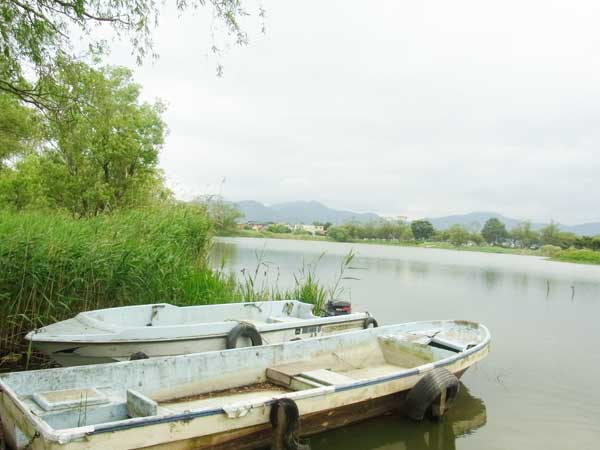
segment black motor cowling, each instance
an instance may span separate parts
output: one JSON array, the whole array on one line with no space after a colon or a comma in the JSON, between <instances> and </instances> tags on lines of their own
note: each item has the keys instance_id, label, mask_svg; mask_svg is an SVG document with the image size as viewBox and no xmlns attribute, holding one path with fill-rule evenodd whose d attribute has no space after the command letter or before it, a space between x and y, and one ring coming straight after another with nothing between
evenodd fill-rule
<instances>
[{"instance_id":1,"label":"black motor cowling","mask_svg":"<svg viewBox=\"0 0 600 450\"><path fill-rule=\"evenodd\" d=\"M341 300L332 300L327 302L326 307L326 316L336 316L350 314L352 311L351 304L349 301Z\"/></svg>"}]
</instances>

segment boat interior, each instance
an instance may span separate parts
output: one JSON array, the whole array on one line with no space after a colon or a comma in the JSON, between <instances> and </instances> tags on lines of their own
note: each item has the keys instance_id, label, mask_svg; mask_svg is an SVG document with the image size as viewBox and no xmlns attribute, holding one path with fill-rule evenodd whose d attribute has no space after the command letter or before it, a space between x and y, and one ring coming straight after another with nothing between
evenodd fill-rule
<instances>
[{"instance_id":1,"label":"boat interior","mask_svg":"<svg viewBox=\"0 0 600 450\"><path fill-rule=\"evenodd\" d=\"M141 305L92 311L81 313L80 317L99 323L125 327L168 326L202 323L221 322L230 320L245 321L256 323L277 323L317 318L312 313L312 305L296 301L267 301L265 302L254 302L180 307L168 304Z\"/></svg>"},{"instance_id":2,"label":"boat interior","mask_svg":"<svg viewBox=\"0 0 600 450\"><path fill-rule=\"evenodd\" d=\"M344 385L358 381L391 375L455 355L479 343L486 335L476 325L445 329L432 322L429 326L418 330L402 329L397 326L372 329L330 337L284 344L138 361L15 373L0 376L0 380L12 389L26 408L54 429L66 429L103 423L125 421L133 418L168 415L194 410L218 408L231 404L265 401L288 392L307 390L327 386Z\"/></svg>"}]
</instances>

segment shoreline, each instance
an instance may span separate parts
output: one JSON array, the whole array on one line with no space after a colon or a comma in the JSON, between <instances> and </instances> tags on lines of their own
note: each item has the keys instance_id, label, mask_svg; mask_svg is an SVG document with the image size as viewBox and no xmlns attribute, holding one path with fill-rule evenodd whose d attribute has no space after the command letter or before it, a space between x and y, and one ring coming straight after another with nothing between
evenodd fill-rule
<instances>
[{"instance_id":1,"label":"shoreline","mask_svg":"<svg viewBox=\"0 0 600 450\"><path fill-rule=\"evenodd\" d=\"M320 241L325 242L376 245L419 248L426 248L484 253L507 254L511 254L525 256L535 256L544 258L550 261L588 265L600 265L600 252L595 252L591 250L562 250L554 255L545 254L540 250L536 250L490 246L457 246L444 242L422 242L424 243L380 240L351 240L342 242L336 241L325 236L317 236L288 233L278 233L244 230L231 234L227 234L219 235L219 237L236 237L291 240Z\"/></svg>"}]
</instances>

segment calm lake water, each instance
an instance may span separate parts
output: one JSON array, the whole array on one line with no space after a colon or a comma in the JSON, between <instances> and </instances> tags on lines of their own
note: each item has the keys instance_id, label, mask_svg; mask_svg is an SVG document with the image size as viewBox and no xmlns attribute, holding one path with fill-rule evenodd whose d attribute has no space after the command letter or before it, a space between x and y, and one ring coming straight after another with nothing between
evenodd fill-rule
<instances>
[{"instance_id":1,"label":"calm lake water","mask_svg":"<svg viewBox=\"0 0 600 450\"><path fill-rule=\"evenodd\" d=\"M492 332L492 351L486 360L468 371L462 380L464 385L457 403L442 423L413 423L397 415L386 416L322 434L309 439L313 450L422 449L520 449L595 450L600 448L600 267L551 262L538 257L465 252L431 249L305 241L222 238L216 243L213 255L215 265L224 260L225 269L240 275L242 270L254 271L260 259L260 278L267 283L277 283L283 287L293 284L293 276L303 264L310 264L319 259L316 270L322 281L328 283L336 278L343 257L352 249L357 255L346 275L353 278L342 281L355 310L369 310L381 325L419 320L460 318L483 322Z\"/></svg>"}]
</instances>

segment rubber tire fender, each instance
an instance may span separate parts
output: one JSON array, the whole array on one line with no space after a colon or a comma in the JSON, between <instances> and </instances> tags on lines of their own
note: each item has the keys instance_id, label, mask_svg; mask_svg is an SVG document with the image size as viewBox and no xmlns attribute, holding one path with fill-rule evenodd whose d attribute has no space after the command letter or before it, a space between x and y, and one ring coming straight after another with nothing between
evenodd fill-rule
<instances>
[{"instance_id":1,"label":"rubber tire fender","mask_svg":"<svg viewBox=\"0 0 600 450\"><path fill-rule=\"evenodd\" d=\"M129 360L131 361L136 360L149 359L148 355L146 353L139 351L130 355L130 356Z\"/></svg>"},{"instance_id":2,"label":"rubber tire fender","mask_svg":"<svg viewBox=\"0 0 600 450\"><path fill-rule=\"evenodd\" d=\"M245 337L251 340L253 346L259 346L263 344L262 339L257 329L251 324L242 322L235 326L229 333L226 338L226 348L231 349L236 348L237 342L240 337Z\"/></svg>"},{"instance_id":3,"label":"rubber tire fender","mask_svg":"<svg viewBox=\"0 0 600 450\"><path fill-rule=\"evenodd\" d=\"M296 403L292 399L284 398L275 400L270 411L269 417L273 430L271 450L310 450L310 446L306 444L301 443L298 437L298 430L300 414Z\"/></svg>"},{"instance_id":4,"label":"rubber tire fender","mask_svg":"<svg viewBox=\"0 0 600 450\"><path fill-rule=\"evenodd\" d=\"M441 413L442 415L450 406L458 394L460 384L458 378L444 368L435 368L429 372L410 390L405 399L404 406L404 411L407 416L414 420L422 420L431 407L444 391L446 391L445 408Z\"/></svg>"},{"instance_id":5,"label":"rubber tire fender","mask_svg":"<svg viewBox=\"0 0 600 450\"><path fill-rule=\"evenodd\" d=\"M367 317L364 321L363 328L365 329L370 328L376 328L378 327L378 323L376 319L372 317Z\"/></svg>"}]
</instances>

